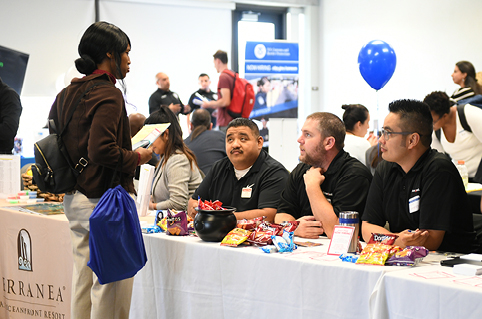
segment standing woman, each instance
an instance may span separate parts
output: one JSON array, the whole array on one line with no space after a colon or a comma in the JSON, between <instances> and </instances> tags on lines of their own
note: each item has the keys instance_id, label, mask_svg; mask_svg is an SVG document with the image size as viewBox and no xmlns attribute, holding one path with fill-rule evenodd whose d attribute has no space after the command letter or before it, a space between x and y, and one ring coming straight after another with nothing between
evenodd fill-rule
<instances>
[{"instance_id":1,"label":"standing woman","mask_svg":"<svg viewBox=\"0 0 482 319\"><path fill-rule=\"evenodd\" d=\"M369 126L370 117L368 109L364 106L360 104L349 104L341 106L345 111L343 115L343 121L345 125L346 131L345 143L344 150L348 152L353 157L357 159L364 164L366 164L366 151L372 146L377 144L377 137L371 134L368 139L365 139Z\"/></svg>"},{"instance_id":2,"label":"standing woman","mask_svg":"<svg viewBox=\"0 0 482 319\"><path fill-rule=\"evenodd\" d=\"M474 66L470 62L466 61L461 61L456 63L452 77L454 83L459 85L461 87L452 94L451 99L456 102L473 96L482 93L481 87L477 82L476 78L476 74Z\"/></svg>"},{"instance_id":3,"label":"standing woman","mask_svg":"<svg viewBox=\"0 0 482 319\"><path fill-rule=\"evenodd\" d=\"M130 193L134 193L133 176L136 167L150 160L152 152L143 148L132 152L129 124L122 92L115 87L116 79L123 80L129 70L130 40L122 30L111 24L104 22L96 22L87 29L81 39L78 49L80 57L74 62L79 72L86 75L82 78L74 78L69 86L58 95L50 111L49 119L53 119L59 133L76 103L83 93L87 92L78 105L63 136L63 142L73 163L78 163L81 158L87 159L88 163L78 177L74 191L67 193L64 198L64 210L69 222L74 259L71 318L128 318L131 298L133 278L102 285L98 281L97 277L87 265L89 258L89 218L94 208L103 194L110 186L121 152L123 156L122 166L114 181Z\"/></svg>"},{"instance_id":4,"label":"standing woman","mask_svg":"<svg viewBox=\"0 0 482 319\"><path fill-rule=\"evenodd\" d=\"M155 171L152 189L152 197L149 205L149 209L154 210L163 210L167 209L186 210L188 202L194 192L202 181L202 176L195 155L185 144L182 138L182 131L178 120L174 113L166 106L161 106L159 110L154 112L146 119L145 124L153 124L170 123L169 128L152 143L152 151L162 157Z\"/></svg>"}]
</instances>

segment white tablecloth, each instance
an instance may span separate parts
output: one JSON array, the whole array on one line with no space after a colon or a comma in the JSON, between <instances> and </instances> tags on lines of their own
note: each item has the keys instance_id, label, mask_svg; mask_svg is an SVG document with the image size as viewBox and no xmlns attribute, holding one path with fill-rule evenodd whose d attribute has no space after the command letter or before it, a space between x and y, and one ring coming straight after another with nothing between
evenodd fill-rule
<instances>
[{"instance_id":1,"label":"white tablecloth","mask_svg":"<svg viewBox=\"0 0 482 319\"><path fill-rule=\"evenodd\" d=\"M372 318L382 319L435 318L439 319L470 318L478 319L482 318L482 276L454 275L451 267L435 266L405 268L400 271L388 273L383 276L374 290L370 304Z\"/></svg>"},{"instance_id":2,"label":"white tablecloth","mask_svg":"<svg viewBox=\"0 0 482 319\"><path fill-rule=\"evenodd\" d=\"M131 307L130 318L210 318L243 318L369 318L369 298L380 277L388 272L399 270L400 267L389 267L356 265L344 262L332 256L326 256L329 239L319 239L323 246L308 248L301 247L293 254L266 254L257 248L249 247L235 248L222 246L218 243L207 243L196 237L182 237L170 236L163 233L143 235L149 260L144 268L135 276Z\"/></svg>"}]
</instances>

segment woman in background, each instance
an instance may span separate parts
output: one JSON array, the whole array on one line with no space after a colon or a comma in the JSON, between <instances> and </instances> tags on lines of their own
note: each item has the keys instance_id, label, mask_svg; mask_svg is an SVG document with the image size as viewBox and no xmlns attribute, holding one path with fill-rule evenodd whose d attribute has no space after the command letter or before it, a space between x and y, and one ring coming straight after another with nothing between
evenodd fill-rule
<instances>
[{"instance_id":1,"label":"woman in background","mask_svg":"<svg viewBox=\"0 0 482 319\"><path fill-rule=\"evenodd\" d=\"M476 174L482 158L482 109L467 103L463 108L466 120L472 132L466 131L461 123L457 108L445 92L438 91L434 91L424 98L423 102L429 105L433 120L433 131L441 130L440 138L437 137L433 138L433 143L438 138L442 149L437 147L439 151L447 153L452 159L456 163L460 160L464 161L468 169L469 179L472 181Z\"/></svg>"},{"instance_id":2,"label":"woman in background","mask_svg":"<svg viewBox=\"0 0 482 319\"><path fill-rule=\"evenodd\" d=\"M202 176L195 155L185 144L182 138L182 131L177 118L173 112L166 106L161 106L160 110L154 112L146 119L145 124L153 124L170 123L169 128L160 136L155 140L151 147L153 152L161 156L161 159L156 169L152 189L152 197L149 205L149 209L154 210L162 210L166 209L185 210L187 206L189 199L202 181Z\"/></svg>"},{"instance_id":3,"label":"woman in background","mask_svg":"<svg viewBox=\"0 0 482 319\"><path fill-rule=\"evenodd\" d=\"M474 66L470 62L466 61L461 61L456 63L452 77L454 83L461 87L452 94L451 99L455 102L471 97L478 94L482 94L481 86L477 83L476 74Z\"/></svg>"},{"instance_id":4,"label":"woman in background","mask_svg":"<svg viewBox=\"0 0 482 319\"><path fill-rule=\"evenodd\" d=\"M74 78L69 86L59 93L49 113L49 119L53 119L60 132L69 115L84 92L89 92L80 101L63 136L63 142L72 161L76 163L82 158L87 159L88 163L78 177L75 189L64 196L64 211L69 223L73 253L72 299L71 318L77 319L129 318L133 278L123 280L102 285L87 263L90 259L89 240L89 218L104 192L109 188L122 152L121 172L114 182L121 185L128 193L134 193L133 177L136 167L147 162L151 157L152 151L145 149L132 151L129 122L122 93L115 85L117 79L123 80L129 70L130 40L122 30L111 24L104 22L96 22L87 29L81 39L78 49L80 57L75 62L77 70L86 76L82 78ZM59 102L63 93L63 103Z\"/></svg>"},{"instance_id":5,"label":"woman in background","mask_svg":"<svg viewBox=\"0 0 482 319\"><path fill-rule=\"evenodd\" d=\"M366 164L366 151L372 146L377 144L377 137L371 134L368 139L365 139L369 126L370 117L368 109L364 106L360 104L349 104L341 106L345 111L343 115L343 121L345 125L346 131L345 143L344 150L348 152L351 156L356 158L362 163Z\"/></svg>"},{"instance_id":6,"label":"woman in background","mask_svg":"<svg viewBox=\"0 0 482 319\"><path fill-rule=\"evenodd\" d=\"M256 94L255 99L255 103L253 109L254 110L265 108L271 106L272 106L268 101L268 92L270 91L271 87L271 83L267 77L262 77L257 83L258 88L258 92Z\"/></svg>"}]
</instances>

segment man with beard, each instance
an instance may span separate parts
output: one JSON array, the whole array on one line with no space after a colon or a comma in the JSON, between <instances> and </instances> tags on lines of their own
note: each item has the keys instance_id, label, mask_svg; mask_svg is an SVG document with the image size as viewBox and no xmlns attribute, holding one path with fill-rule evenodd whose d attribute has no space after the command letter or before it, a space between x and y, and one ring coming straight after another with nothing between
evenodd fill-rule
<instances>
[{"instance_id":1,"label":"man with beard","mask_svg":"<svg viewBox=\"0 0 482 319\"><path fill-rule=\"evenodd\" d=\"M330 238L333 234L334 226L338 224L338 216L341 211L355 211L362 215L366 200L372 176L367 167L344 151L345 125L334 113L318 112L308 116L302 128L302 133L298 140L300 144L300 163L291 173L287 184L282 193L275 220L276 223L292 220L299 220L300 224L295 232L296 236L308 238L316 238L324 233Z\"/></svg>"},{"instance_id":2,"label":"man with beard","mask_svg":"<svg viewBox=\"0 0 482 319\"><path fill-rule=\"evenodd\" d=\"M193 218L196 213L195 209L198 205L198 196L203 200L220 200L224 206L236 207L235 215L238 220L266 216L266 220L273 221L281 192L288 179L289 174L283 165L268 155L266 151L262 150L263 139L259 134L258 126L251 120L243 118L238 118L231 121L227 127L226 138L226 149L227 157L216 162L193 195L188 204L188 214Z\"/></svg>"}]
</instances>

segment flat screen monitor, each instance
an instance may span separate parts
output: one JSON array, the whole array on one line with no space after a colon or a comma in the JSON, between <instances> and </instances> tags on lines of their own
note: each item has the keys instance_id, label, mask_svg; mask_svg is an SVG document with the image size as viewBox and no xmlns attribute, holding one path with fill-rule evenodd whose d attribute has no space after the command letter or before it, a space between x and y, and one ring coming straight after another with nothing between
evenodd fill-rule
<instances>
[{"instance_id":1,"label":"flat screen monitor","mask_svg":"<svg viewBox=\"0 0 482 319\"><path fill-rule=\"evenodd\" d=\"M0 77L2 81L12 88L20 95L22 89L29 57L29 54L23 53L15 50L0 46Z\"/></svg>"}]
</instances>

